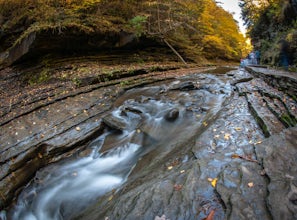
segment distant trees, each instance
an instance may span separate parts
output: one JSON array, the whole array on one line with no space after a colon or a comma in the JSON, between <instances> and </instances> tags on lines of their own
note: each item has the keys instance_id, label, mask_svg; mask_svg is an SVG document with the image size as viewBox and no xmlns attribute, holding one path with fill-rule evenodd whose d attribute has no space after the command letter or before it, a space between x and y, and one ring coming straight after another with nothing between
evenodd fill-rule
<instances>
[{"instance_id":1,"label":"distant trees","mask_svg":"<svg viewBox=\"0 0 297 220\"><path fill-rule=\"evenodd\" d=\"M225 11L212 0L182 0L184 1L178 0L174 1L171 0L167 1L145 1L145 12L148 17L147 22L147 30L148 34L160 36L168 43L178 47L181 53L190 54L194 57L197 56L203 56L212 59L230 59L239 60L242 55L243 57L243 49L246 44L243 35L239 33L239 30L236 22L233 18L231 14Z\"/></svg>"},{"instance_id":2,"label":"distant trees","mask_svg":"<svg viewBox=\"0 0 297 220\"><path fill-rule=\"evenodd\" d=\"M203 36L202 41L205 54L208 58L226 58L231 59L234 57L238 58L238 59L244 55L242 49L245 44L245 40L242 34L239 34L239 29L231 14L225 11L220 7L219 7L211 0L207 0L204 11L201 17L200 16L201 29L203 32Z\"/></svg>"},{"instance_id":3,"label":"distant trees","mask_svg":"<svg viewBox=\"0 0 297 220\"><path fill-rule=\"evenodd\" d=\"M291 0L240 0L240 6L242 9L242 15L248 28L248 33L252 40L252 42L255 48L261 50L262 58L262 62L278 66L280 58L280 46L279 42L282 40L286 40L290 46L290 65L297 65L297 28L297 0Z\"/></svg>"}]
</instances>

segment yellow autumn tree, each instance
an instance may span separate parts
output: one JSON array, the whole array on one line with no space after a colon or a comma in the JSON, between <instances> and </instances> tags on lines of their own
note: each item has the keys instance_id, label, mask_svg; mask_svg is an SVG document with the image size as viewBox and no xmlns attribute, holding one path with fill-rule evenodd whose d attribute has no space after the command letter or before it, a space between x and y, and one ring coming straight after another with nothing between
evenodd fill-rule
<instances>
[{"instance_id":1,"label":"yellow autumn tree","mask_svg":"<svg viewBox=\"0 0 297 220\"><path fill-rule=\"evenodd\" d=\"M199 20L203 34L203 38L202 40L204 55L209 58L218 58L223 59L225 58L233 60L239 60L242 55L243 46L245 45L245 39L243 35L239 33L239 29L236 22L233 18L231 14L227 12L220 7L216 5L215 1L211 0L205 0L206 2L204 10Z\"/></svg>"}]
</instances>

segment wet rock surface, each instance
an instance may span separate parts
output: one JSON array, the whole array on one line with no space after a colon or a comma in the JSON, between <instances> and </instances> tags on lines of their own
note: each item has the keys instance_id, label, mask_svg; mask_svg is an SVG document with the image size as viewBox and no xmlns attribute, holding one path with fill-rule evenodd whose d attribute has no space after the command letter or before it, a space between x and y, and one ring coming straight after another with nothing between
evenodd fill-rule
<instances>
[{"instance_id":1,"label":"wet rock surface","mask_svg":"<svg viewBox=\"0 0 297 220\"><path fill-rule=\"evenodd\" d=\"M130 169L121 163L112 173L126 172L128 176L121 184L99 196L82 208L79 213L67 211L68 205L64 205L59 217L65 219L157 219L162 217L170 219L203 219L213 214L213 219L297 219L297 131L296 127L297 109L297 101L293 91L295 76L286 75L287 79L286 87L271 82L277 82L281 74L271 74L261 69L251 68L247 71L243 69L226 70L226 74L218 73L214 70L210 73L201 73L160 81L156 78L147 85L138 88L131 86L125 92L117 84L104 87L99 87L72 96L39 108L31 113L23 115L2 125L1 148L0 204L3 209L0 216L12 217L15 211L11 203L16 196L27 199L26 194L20 192L27 183L42 188L39 181L47 178L44 173L54 173L59 165L46 168L47 164L88 157L96 147L97 151L93 158L105 158L123 150L119 147L128 143L141 147L129 162ZM73 176L79 176L76 172L72 171ZM43 192L36 190L37 195ZM274 81L269 77L275 77Z\"/></svg>"}]
</instances>

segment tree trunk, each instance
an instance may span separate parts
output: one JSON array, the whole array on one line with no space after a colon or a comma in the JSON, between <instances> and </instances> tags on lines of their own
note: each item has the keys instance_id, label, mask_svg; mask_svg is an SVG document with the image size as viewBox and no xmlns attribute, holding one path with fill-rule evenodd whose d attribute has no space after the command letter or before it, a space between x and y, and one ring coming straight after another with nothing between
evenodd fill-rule
<instances>
[{"instance_id":1,"label":"tree trunk","mask_svg":"<svg viewBox=\"0 0 297 220\"><path fill-rule=\"evenodd\" d=\"M163 39L163 40L167 45L178 57L186 66L187 64L186 62L183 58L172 46L166 39Z\"/></svg>"}]
</instances>

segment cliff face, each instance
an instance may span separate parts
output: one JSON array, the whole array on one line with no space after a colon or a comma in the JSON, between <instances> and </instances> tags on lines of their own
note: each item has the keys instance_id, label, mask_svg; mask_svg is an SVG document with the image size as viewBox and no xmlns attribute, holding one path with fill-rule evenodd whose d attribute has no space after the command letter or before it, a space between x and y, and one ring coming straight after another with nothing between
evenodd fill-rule
<instances>
[{"instance_id":1,"label":"cliff face","mask_svg":"<svg viewBox=\"0 0 297 220\"><path fill-rule=\"evenodd\" d=\"M132 50L136 48L141 48L155 46L162 47L161 43L151 38L147 38L143 37L139 39L132 33L122 31L118 32L97 33L91 34L81 32L71 28L70 28L60 33L55 33L52 29L39 31L33 31L25 36L14 45L1 53L0 60L0 64L6 66L29 59L43 57L49 54L71 55L78 54L82 55L85 54L90 54L106 52L113 50Z\"/></svg>"},{"instance_id":2,"label":"cliff face","mask_svg":"<svg viewBox=\"0 0 297 220\"><path fill-rule=\"evenodd\" d=\"M198 61L205 57L212 59L238 60L242 54L243 36L239 34L237 26L231 15L215 4L213 0L185 1L181 2L173 1L164 1L160 2L148 1L115 0L111 1L87 0L82 1L70 0L66 1L58 0L48 0L45 4L38 1L30 0L23 3L18 0L8 1L0 0L0 65L8 66L29 57L38 57L52 53L84 53L122 49L142 49L146 47L168 45L186 60ZM210 36L215 40L210 44ZM225 21L218 24L218 21Z\"/></svg>"}]
</instances>

